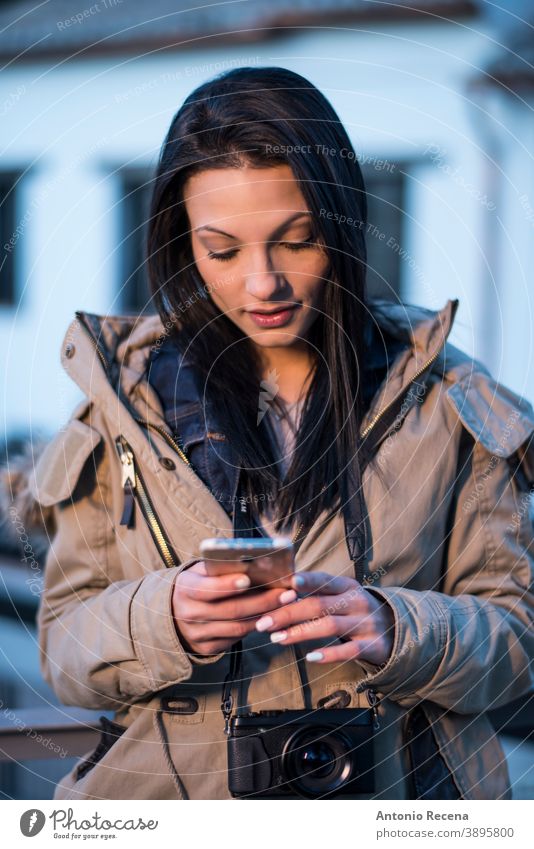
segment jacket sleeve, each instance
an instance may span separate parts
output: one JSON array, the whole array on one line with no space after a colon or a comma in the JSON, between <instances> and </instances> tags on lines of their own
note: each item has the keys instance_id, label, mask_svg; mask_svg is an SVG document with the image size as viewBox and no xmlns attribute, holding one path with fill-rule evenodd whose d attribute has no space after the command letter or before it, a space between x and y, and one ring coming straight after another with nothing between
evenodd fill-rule
<instances>
[{"instance_id":1,"label":"jacket sleeve","mask_svg":"<svg viewBox=\"0 0 534 849\"><path fill-rule=\"evenodd\" d=\"M492 435L488 417L478 422L474 411L482 409L468 393L481 390L475 386L462 395L463 387L455 387L455 398L463 425L451 510L441 590L416 591L401 587L373 588L372 592L392 606L395 622L395 636L391 656L381 668L363 662L367 674L359 688L372 687L407 708L424 699L461 714L477 713L498 707L528 692L533 687L532 662L534 655L534 598L533 594L534 554L531 496L534 491L534 415L530 406L513 395L516 404L509 404L511 392L494 384L503 406L510 414L506 421L501 414L499 428L494 420ZM497 431L503 434L509 428L508 438L495 439Z\"/></svg>"},{"instance_id":2,"label":"jacket sleeve","mask_svg":"<svg viewBox=\"0 0 534 849\"><path fill-rule=\"evenodd\" d=\"M36 464L30 488L39 504L53 506L56 529L46 556L44 586L37 617L41 673L64 704L114 710L141 699L166 686L189 679L193 671L191 659L182 647L173 620L171 602L174 581L179 573L199 558L192 558L179 566L152 571L133 580L123 580L110 503L109 459L101 433L77 417L72 418L65 427L48 445Z\"/></svg>"}]
</instances>

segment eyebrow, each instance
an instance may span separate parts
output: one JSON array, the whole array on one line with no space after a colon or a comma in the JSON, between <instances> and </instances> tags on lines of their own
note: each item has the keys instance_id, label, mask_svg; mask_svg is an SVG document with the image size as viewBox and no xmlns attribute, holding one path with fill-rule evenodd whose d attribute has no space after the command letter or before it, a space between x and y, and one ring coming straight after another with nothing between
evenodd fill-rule
<instances>
[{"instance_id":1,"label":"eyebrow","mask_svg":"<svg viewBox=\"0 0 534 849\"><path fill-rule=\"evenodd\" d=\"M283 222L277 227L272 235L275 236L279 235L291 222L303 216L308 216L312 214L310 211L299 211L291 216L284 222ZM232 239L237 240L235 236L217 228L207 225L203 225L194 229L194 232L198 232L204 230L222 235Z\"/></svg>"}]
</instances>

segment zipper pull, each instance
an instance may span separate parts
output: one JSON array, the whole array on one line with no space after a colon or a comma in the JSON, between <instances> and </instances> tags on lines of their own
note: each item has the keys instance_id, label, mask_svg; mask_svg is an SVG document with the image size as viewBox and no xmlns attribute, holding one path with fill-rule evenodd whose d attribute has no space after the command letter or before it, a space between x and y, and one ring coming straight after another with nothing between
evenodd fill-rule
<instances>
[{"instance_id":1,"label":"zipper pull","mask_svg":"<svg viewBox=\"0 0 534 849\"><path fill-rule=\"evenodd\" d=\"M366 690L366 694L367 700L372 710L373 722L373 730L379 730L380 726L378 711L378 707L379 701L376 691L374 689L368 688Z\"/></svg>"},{"instance_id":2,"label":"zipper pull","mask_svg":"<svg viewBox=\"0 0 534 849\"><path fill-rule=\"evenodd\" d=\"M123 512L119 524L121 525L125 525L130 529L134 528L135 524L134 520L135 516L134 514L135 500L133 492L133 488L129 479L124 488L124 495Z\"/></svg>"},{"instance_id":3,"label":"zipper pull","mask_svg":"<svg viewBox=\"0 0 534 849\"><path fill-rule=\"evenodd\" d=\"M135 512L134 514L135 502L134 491L136 486L135 477L135 467L133 457L133 453L126 447L121 439L115 441L121 464L121 484L124 494L123 511L119 525L126 525L129 529L134 528Z\"/></svg>"}]
</instances>

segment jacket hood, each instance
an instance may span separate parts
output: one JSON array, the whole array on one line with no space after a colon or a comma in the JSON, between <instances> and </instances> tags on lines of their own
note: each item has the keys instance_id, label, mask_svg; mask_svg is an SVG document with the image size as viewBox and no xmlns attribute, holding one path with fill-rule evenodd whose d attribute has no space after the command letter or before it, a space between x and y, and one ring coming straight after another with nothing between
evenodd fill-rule
<instances>
[{"instance_id":1,"label":"jacket hood","mask_svg":"<svg viewBox=\"0 0 534 849\"><path fill-rule=\"evenodd\" d=\"M83 323L98 342L109 364L116 363L139 371L140 378L144 370L144 365L151 349L160 346L172 328L166 328L158 315L102 315L77 310L76 321ZM382 299L369 299L368 323L373 323L396 340L404 342L422 356L429 354L436 341L450 331L459 300L448 300L441 310L431 310L415 305L390 302ZM68 329L65 340L70 336Z\"/></svg>"},{"instance_id":2,"label":"jacket hood","mask_svg":"<svg viewBox=\"0 0 534 849\"><path fill-rule=\"evenodd\" d=\"M134 397L154 414L159 424L163 423L160 403L144 378L150 353L162 345L174 326L165 327L158 315L110 316L78 311L65 336L62 348L62 362L65 369L86 395L96 402L103 389L100 378L116 392L121 391L122 399ZM404 381L409 379L442 348L452 326L459 301L450 299L441 310L432 310L414 305L393 303L384 300L370 299L367 317L367 332L374 323L377 329L405 345L403 353L399 355L384 388L384 395L380 399L381 404L387 403L389 395L397 392ZM68 360L68 345L78 345L84 335L89 335L93 347L98 349L99 364L95 365L94 358L84 356ZM449 355L454 350L459 358L467 359L466 355L448 346Z\"/></svg>"}]
</instances>

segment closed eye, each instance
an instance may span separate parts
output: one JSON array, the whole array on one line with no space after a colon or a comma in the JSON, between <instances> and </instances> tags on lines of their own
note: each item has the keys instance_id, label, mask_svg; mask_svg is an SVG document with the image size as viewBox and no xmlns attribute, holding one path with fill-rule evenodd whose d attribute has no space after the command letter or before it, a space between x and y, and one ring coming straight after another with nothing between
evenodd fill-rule
<instances>
[{"instance_id":1,"label":"closed eye","mask_svg":"<svg viewBox=\"0 0 534 849\"><path fill-rule=\"evenodd\" d=\"M288 249L288 250L296 252L305 249L316 246L316 242L311 239L300 242L280 242L280 245ZM224 252L216 252L208 250L207 254L210 259L214 259L222 261L230 260L238 253L238 249L234 249Z\"/></svg>"},{"instance_id":2,"label":"closed eye","mask_svg":"<svg viewBox=\"0 0 534 849\"><path fill-rule=\"evenodd\" d=\"M238 252L236 248L232 250L227 252L221 253L217 253L209 250L207 254L210 259L215 259L225 261L223 260L228 260L232 258Z\"/></svg>"},{"instance_id":3,"label":"closed eye","mask_svg":"<svg viewBox=\"0 0 534 849\"><path fill-rule=\"evenodd\" d=\"M300 242L283 242L280 244L290 250L296 251L316 246L316 242L311 239Z\"/></svg>"}]
</instances>

